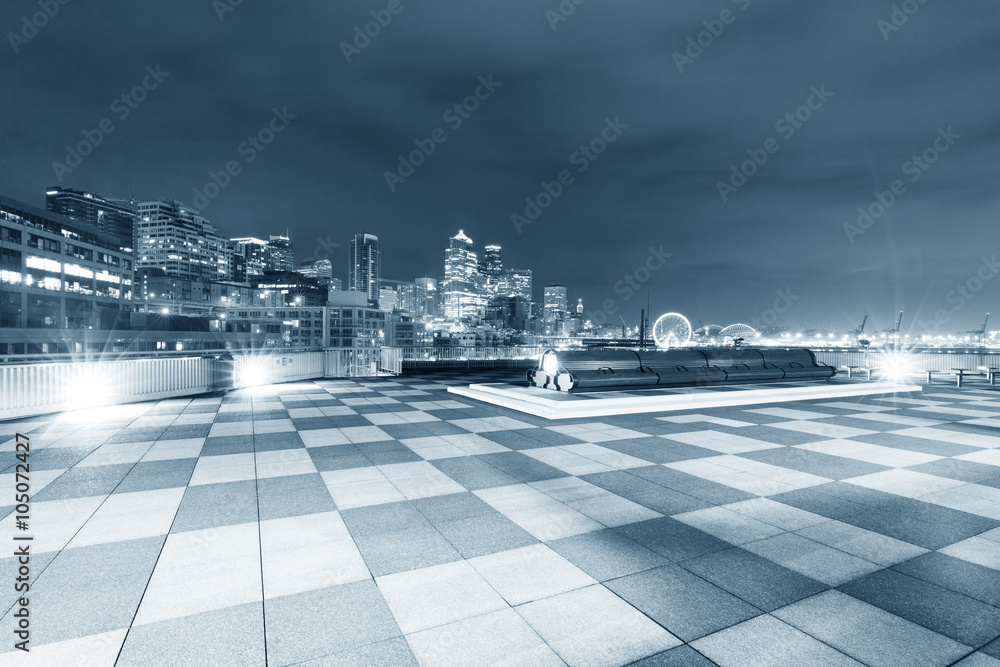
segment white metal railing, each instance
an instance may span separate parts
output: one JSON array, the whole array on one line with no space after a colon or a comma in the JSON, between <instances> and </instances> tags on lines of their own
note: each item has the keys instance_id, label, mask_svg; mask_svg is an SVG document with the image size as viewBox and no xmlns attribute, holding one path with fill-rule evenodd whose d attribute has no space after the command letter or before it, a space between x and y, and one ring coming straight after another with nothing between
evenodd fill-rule
<instances>
[{"instance_id":1,"label":"white metal railing","mask_svg":"<svg viewBox=\"0 0 1000 667\"><path fill-rule=\"evenodd\" d=\"M214 380L214 367L211 358L187 358L133 359L84 363L54 363L7 365L0 366L0 419L86 408L101 405L123 403L202 393L212 389Z\"/></svg>"},{"instance_id":2,"label":"white metal railing","mask_svg":"<svg viewBox=\"0 0 1000 667\"><path fill-rule=\"evenodd\" d=\"M366 348L237 355L229 363L212 357L161 357L142 359L129 358L91 362L62 361L49 363L0 364L0 419L6 419L107 405L193 395L232 385L239 387L321 378L375 377L382 375L398 375L401 371L401 351L394 348Z\"/></svg>"},{"instance_id":3,"label":"white metal railing","mask_svg":"<svg viewBox=\"0 0 1000 667\"><path fill-rule=\"evenodd\" d=\"M861 366L878 369L890 362L894 367L916 372L932 370L937 371L956 369L974 370L982 366L994 368L1000 367L1000 353L981 353L922 351L908 353L877 350L861 351L821 351L813 351L818 361L839 368L845 366Z\"/></svg>"}]
</instances>

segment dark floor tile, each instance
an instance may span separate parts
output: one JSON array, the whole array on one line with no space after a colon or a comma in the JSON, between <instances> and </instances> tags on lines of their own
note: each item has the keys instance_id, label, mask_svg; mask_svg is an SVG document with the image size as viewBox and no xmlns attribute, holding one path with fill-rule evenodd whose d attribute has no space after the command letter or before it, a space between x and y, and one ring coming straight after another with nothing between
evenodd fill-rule
<instances>
[{"instance_id":1,"label":"dark floor tile","mask_svg":"<svg viewBox=\"0 0 1000 667\"><path fill-rule=\"evenodd\" d=\"M719 452L687 444L674 442L661 438L652 437L602 442L600 445L652 463L660 464L713 456L718 456Z\"/></svg>"},{"instance_id":2,"label":"dark floor tile","mask_svg":"<svg viewBox=\"0 0 1000 667\"><path fill-rule=\"evenodd\" d=\"M952 457L979 451L980 448L933 440L900 435L892 433L880 433L866 436L860 436L853 439L858 441L905 450L946 457ZM928 413L921 413L922 418L928 418Z\"/></svg>"},{"instance_id":3,"label":"dark floor tile","mask_svg":"<svg viewBox=\"0 0 1000 667\"><path fill-rule=\"evenodd\" d=\"M540 440L530 436L527 432L511 431L494 431L481 434L482 436L501 445L516 451L528 449L533 449L548 446ZM518 415L519 420L522 415Z\"/></svg>"},{"instance_id":4,"label":"dark floor tile","mask_svg":"<svg viewBox=\"0 0 1000 667\"><path fill-rule=\"evenodd\" d=\"M126 463L111 465L82 467L78 466L66 471L55 480L33 495L32 501L39 502L110 494L132 468L134 464Z\"/></svg>"},{"instance_id":5,"label":"dark floor tile","mask_svg":"<svg viewBox=\"0 0 1000 667\"><path fill-rule=\"evenodd\" d=\"M342 510L341 515L352 535L358 537L401 531L411 528L430 528L431 524L417 508L409 501L396 502Z\"/></svg>"},{"instance_id":6,"label":"dark floor tile","mask_svg":"<svg viewBox=\"0 0 1000 667\"><path fill-rule=\"evenodd\" d=\"M29 457L30 470L38 471L70 468L85 458L97 448L95 445L85 447L49 447L37 449L33 447ZM14 473L19 462L11 453L9 457L10 465L4 468L4 472Z\"/></svg>"},{"instance_id":7,"label":"dark floor tile","mask_svg":"<svg viewBox=\"0 0 1000 667\"><path fill-rule=\"evenodd\" d=\"M975 564L937 552L931 552L895 565L893 569L995 606L1000 607L1000 571Z\"/></svg>"},{"instance_id":8,"label":"dark floor tile","mask_svg":"<svg viewBox=\"0 0 1000 667\"><path fill-rule=\"evenodd\" d=\"M706 581L677 566L669 565L605 582L605 586L684 641L688 642L759 615L761 611Z\"/></svg>"},{"instance_id":9,"label":"dark floor tile","mask_svg":"<svg viewBox=\"0 0 1000 667\"><path fill-rule=\"evenodd\" d=\"M813 594L826 590L826 585L742 549L734 548L705 555L678 563L682 567L761 609L768 612Z\"/></svg>"},{"instance_id":10,"label":"dark floor tile","mask_svg":"<svg viewBox=\"0 0 1000 667\"><path fill-rule=\"evenodd\" d=\"M137 608L163 544L164 536L62 550L37 579L31 581L32 643L45 644L97 634L129 626Z\"/></svg>"},{"instance_id":11,"label":"dark floor tile","mask_svg":"<svg viewBox=\"0 0 1000 667\"><path fill-rule=\"evenodd\" d=\"M396 440L424 437L431 435L423 426L429 422L421 422L413 424L388 424L379 426L388 436Z\"/></svg>"},{"instance_id":12,"label":"dark floor tile","mask_svg":"<svg viewBox=\"0 0 1000 667\"><path fill-rule=\"evenodd\" d=\"M235 436L210 437L206 439L201 454L204 456L212 456L247 453L252 453L254 450L254 437L251 435L238 435Z\"/></svg>"},{"instance_id":13,"label":"dark floor tile","mask_svg":"<svg viewBox=\"0 0 1000 667\"><path fill-rule=\"evenodd\" d=\"M782 448L743 453L740 456L757 461L830 479L839 480L880 472L889 469L888 467L797 448Z\"/></svg>"},{"instance_id":14,"label":"dark floor tile","mask_svg":"<svg viewBox=\"0 0 1000 667\"><path fill-rule=\"evenodd\" d=\"M618 532L648 549L661 555L674 562L729 548L731 544L687 525L669 517L665 517L613 528Z\"/></svg>"},{"instance_id":15,"label":"dark floor tile","mask_svg":"<svg viewBox=\"0 0 1000 667\"><path fill-rule=\"evenodd\" d=\"M620 533L609 528L551 541L547 544L562 556L599 581L604 581L636 573L664 565L670 563L665 557L644 547Z\"/></svg>"},{"instance_id":16,"label":"dark floor tile","mask_svg":"<svg viewBox=\"0 0 1000 667\"><path fill-rule=\"evenodd\" d=\"M430 435L444 435L467 434L468 431L446 421L439 421L435 422L425 422L420 424L423 429L427 431ZM447 411L434 410L429 413L443 420L442 413ZM440 401L445 399L436 399Z\"/></svg>"},{"instance_id":17,"label":"dark floor tile","mask_svg":"<svg viewBox=\"0 0 1000 667\"><path fill-rule=\"evenodd\" d=\"M140 462L128 473L115 490L115 493L122 493L181 487L187 486L197 462L196 458Z\"/></svg>"},{"instance_id":18,"label":"dark floor tile","mask_svg":"<svg viewBox=\"0 0 1000 667\"><path fill-rule=\"evenodd\" d=\"M974 648L981 646L1000 635L1000 609L963 595L891 569L886 569L860 578L839 588L843 592Z\"/></svg>"},{"instance_id":19,"label":"dark floor tile","mask_svg":"<svg viewBox=\"0 0 1000 667\"><path fill-rule=\"evenodd\" d=\"M253 444L256 451L271 451L304 447L304 444L297 432L282 432L278 433L263 433L255 434L253 438Z\"/></svg>"},{"instance_id":20,"label":"dark floor tile","mask_svg":"<svg viewBox=\"0 0 1000 667\"><path fill-rule=\"evenodd\" d=\"M913 500L913 506L901 510L869 509L842 518L841 521L929 549L936 550L999 526L1000 522L966 513Z\"/></svg>"},{"instance_id":21,"label":"dark floor tile","mask_svg":"<svg viewBox=\"0 0 1000 667\"><path fill-rule=\"evenodd\" d=\"M368 443L360 443L355 445L359 451L371 461L372 465L384 465L422 461L423 459L406 446L394 440Z\"/></svg>"},{"instance_id":22,"label":"dark floor tile","mask_svg":"<svg viewBox=\"0 0 1000 667\"><path fill-rule=\"evenodd\" d=\"M684 645L633 663L630 667L714 667L715 663L688 646Z\"/></svg>"},{"instance_id":23,"label":"dark floor tile","mask_svg":"<svg viewBox=\"0 0 1000 667\"><path fill-rule=\"evenodd\" d=\"M806 488L770 496L771 499L785 504L829 518L839 520L845 517L850 516L867 509L866 506L819 491L814 488Z\"/></svg>"},{"instance_id":24,"label":"dark floor tile","mask_svg":"<svg viewBox=\"0 0 1000 667\"><path fill-rule=\"evenodd\" d=\"M169 426L163 432L158 440L192 439L190 438L204 438L208 436L211 430L212 423L204 424L189 424Z\"/></svg>"},{"instance_id":25,"label":"dark floor tile","mask_svg":"<svg viewBox=\"0 0 1000 667\"><path fill-rule=\"evenodd\" d=\"M372 575L376 577L456 561L462 557L437 529L428 524L409 527L398 531L352 535Z\"/></svg>"},{"instance_id":26,"label":"dark floor tile","mask_svg":"<svg viewBox=\"0 0 1000 667\"><path fill-rule=\"evenodd\" d=\"M566 477L567 473L518 452L503 452L505 453L487 454L474 457L522 483L527 483L557 478Z\"/></svg>"},{"instance_id":27,"label":"dark floor tile","mask_svg":"<svg viewBox=\"0 0 1000 667\"><path fill-rule=\"evenodd\" d=\"M170 531L174 533L254 522L258 521L258 509L256 497L256 484L254 480L236 482L189 486L185 492Z\"/></svg>"},{"instance_id":28,"label":"dark floor tile","mask_svg":"<svg viewBox=\"0 0 1000 667\"><path fill-rule=\"evenodd\" d=\"M985 480L991 480L1000 477L1000 470L995 466L957 459L948 458L908 467L908 470L971 483L979 483Z\"/></svg>"},{"instance_id":29,"label":"dark floor tile","mask_svg":"<svg viewBox=\"0 0 1000 667\"><path fill-rule=\"evenodd\" d=\"M538 540L498 512L486 515L464 518L435 524L435 527L450 544L465 558L471 558L506 551L536 544Z\"/></svg>"},{"instance_id":30,"label":"dark floor tile","mask_svg":"<svg viewBox=\"0 0 1000 667\"><path fill-rule=\"evenodd\" d=\"M731 487L717 483L662 466L651 466L641 468L629 469L628 474L638 476L660 485L714 505L734 503L759 497Z\"/></svg>"},{"instance_id":31,"label":"dark floor tile","mask_svg":"<svg viewBox=\"0 0 1000 667\"><path fill-rule=\"evenodd\" d=\"M433 466L470 491L516 484L519 480L474 456L464 456L451 458L434 460L430 461Z\"/></svg>"},{"instance_id":32,"label":"dark floor tile","mask_svg":"<svg viewBox=\"0 0 1000 667\"><path fill-rule=\"evenodd\" d=\"M266 600L265 607L267 621L266 636L269 663L286 665L369 645L402 635L393 616L373 581L365 580L339 586Z\"/></svg>"},{"instance_id":33,"label":"dark floor tile","mask_svg":"<svg viewBox=\"0 0 1000 667\"><path fill-rule=\"evenodd\" d=\"M151 665L178 667L185 665L261 665L265 663L263 605L260 601L159 622L134 626L129 631L115 667L145 667ZM183 637L185 641L177 641L177 637Z\"/></svg>"},{"instance_id":34,"label":"dark floor tile","mask_svg":"<svg viewBox=\"0 0 1000 667\"><path fill-rule=\"evenodd\" d=\"M108 439L107 443L123 443L146 442L153 442L160 438L166 427L139 427L137 428L127 428Z\"/></svg>"},{"instance_id":35,"label":"dark floor tile","mask_svg":"<svg viewBox=\"0 0 1000 667\"><path fill-rule=\"evenodd\" d=\"M711 504L694 497L657 484L637 475L635 471L644 469L632 469L628 471L616 471L586 475L580 478L590 483L665 515L673 515L710 507Z\"/></svg>"},{"instance_id":36,"label":"dark floor tile","mask_svg":"<svg viewBox=\"0 0 1000 667\"><path fill-rule=\"evenodd\" d=\"M472 493L458 493L413 500L412 504L425 518L435 525L446 522L497 514L496 510Z\"/></svg>"},{"instance_id":37,"label":"dark floor tile","mask_svg":"<svg viewBox=\"0 0 1000 667\"><path fill-rule=\"evenodd\" d=\"M257 481L257 494L260 520L278 519L337 510L336 506L324 482L318 473L262 478Z\"/></svg>"}]
</instances>

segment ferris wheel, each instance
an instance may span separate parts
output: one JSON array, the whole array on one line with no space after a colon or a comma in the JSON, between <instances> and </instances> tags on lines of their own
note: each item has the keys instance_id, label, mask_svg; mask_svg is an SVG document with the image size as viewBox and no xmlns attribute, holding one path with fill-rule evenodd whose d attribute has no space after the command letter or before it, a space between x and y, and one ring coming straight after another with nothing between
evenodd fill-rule
<instances>
[{"instance_id":1,"label":"ferris wheel","mask_svg":"<svg viewBox=\"0 0 1000 667\"><path fill-rule=\"evenodd\" d=\"M666 349L685 345L691 340L692 328L687 318L678 313L667 313L658 318L653 327L653 337L657 348Z\"/></svg>"}]
</instances>

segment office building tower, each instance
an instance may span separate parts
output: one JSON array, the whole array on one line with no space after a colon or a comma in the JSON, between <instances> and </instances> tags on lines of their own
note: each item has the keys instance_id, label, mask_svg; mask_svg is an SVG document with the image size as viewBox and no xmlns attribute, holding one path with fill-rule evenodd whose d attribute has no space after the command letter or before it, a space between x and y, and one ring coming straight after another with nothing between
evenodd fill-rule
<instances>
[{"instance_id":1,"label":"office building tower","mask_svg":"<svg viewBox=\"0 0 1000 667\"><path fill-rule=\"evenodd\" d=\"M420 277L415 280L415 301L416 313L422 316L431 318L440 316L440 296L438 286L438 280L430 277Z\"/></svg>"},{"instance_id":2,"label":"office building tower","mask_svg":"<svg viewBox=\"0 0 1000 667\"><path fill-rule=\"evenodd\" d=\"M567 321L569 314L568 309L567 288L560 285L550 285L545 287L544 292L543 315L544 333L552 335L560 335L564 334L563 322Z\"/></svg>"},{"instance_id":3,"label":"office building tower","mask_svg":"<svg viewBox=\"0 0 1000 667\"><path fill-rule=\"evenodd\" d=\"M529 268L524 270L508 270L502 273L500 277L497 292L497 296L519 296L530 302L532 298L532 272Z\"/></svg>"},{"instance_id":4,"label":"office building tower","mask_svg":"<svg viewBox=\"0 0 1000 667\"><path fill-rule=\"evenodd\" d=\"M316 279L320 284L328 286L333 282L333 271L332 262L328 259L321 259L319 260L307 260L301 264L297 272L304 276Z\"/></svg>"},{"instance_id":5,"label":"office building tower","mask_svg":"<svg viewBox=\"0 0 1000 667\"><path fill-rule=\"evenodd\" d=\"M260 239L249 237L231 239L236 256L242 258L242 278L241 282L250 280L254 277L262 276L268 268L268 243Z\"/></svg>"},{"instance_id":6,"label":"office building tower","mask_svg":"<svg viewBox=\"0 0 1000 667\"><path fill-rule=\"evenodd\" d=\"M377 236L365 233L355 235L351 242L348 283L348 290L366 293L369 307L378 308L381 288L381 257L380 244Z\"/></svg>"},{"instance_id":7,"label":"office building tower","mask_svg":"<svg viewBox=\"0 0 1000 667\"><path fill-rule=\"evenodd\" d=\"M294 271L295 263L294 258L293 243L290 237L286 236L280 236L270 235L266 248L266 271Z\"/></svg>"},{"instance_id":8,"label":"office building tower","mask_svg":"<svg viewBox=\"0 0 1000 667\"><path fill-rule=\"evenodd\" d=\"M448 320L475 319L480 318L484 315L485 299L481 289L481 276L476 253L472 250L473 241L460 230L458 234L450 239L445 261L444 315Z\"/></svg>"},{"instance_id":9,"label":"office building tower","mask_svg":"<svg viewBox=\"0 0 1000 667\"><path fill-rule=\"evenodd\" d=\"M46 210L91 228L96 232L112 238L124 249L131 250L135 248L135 230L136 212L134 202L120 199L108 199L92 193L56 187L51 187L46 190Z\"/></svg>"},{"instance_id":10,"label":"office building tower","mask_svg":"<svg viewBox=\"0 0 1000 667\"><path fill-rule=\"evenodd\" d=\"M0 352L25 351L47 339L37 332L11 330L65 329L82 330L126 328L132 305L134 268L132 255L122 250L119 239L96 233L92 227L0 195ZM66 339L52 347L63 351L76 351L66 348Z\"/></svg>"}]
</instances>

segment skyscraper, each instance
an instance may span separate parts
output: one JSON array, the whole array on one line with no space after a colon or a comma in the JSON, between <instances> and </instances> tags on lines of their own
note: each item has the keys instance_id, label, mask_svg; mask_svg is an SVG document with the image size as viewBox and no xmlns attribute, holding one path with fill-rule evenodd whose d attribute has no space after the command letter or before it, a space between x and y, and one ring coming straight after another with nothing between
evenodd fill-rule
<instances>
[{"instance_id":1,"label":"skyscraper","mask_svg":"<svg viewBox=\"0 0 1000 667\"><path fill-rule=\"evenodd\" d=\"M227 280L232 278L235 252L232 243L219 235L209 221L177 201L147 201L138 203L136 271L162 271L165 275L186 279Z\"/></svg>"},{"instance_id":2,"label":"skyscraper","mask_svg":"<svg viewBox=\"0 0 1000 667\"><path fill-rule=\"evenodd\" d=\"M532 270L528 269L522 270L509 269L502 274L500 278L497 293L498 296L519 296L530 302L532 299Z\"/></svg>"},{"instance_id":3,"label":"skyscraper","mask_svg":"<svg viewBox=\"0 0 1000 667\"><path fill-rule=\"evenodd\" d=\"M94 231L112 237L124 249L135 249L135 233L136 212L133 201L115 199L107 199L96 194L57 187L53 186L46 190L46 210L90 227Z\"/></svg>"},{"instance_id":4,"label":"skyscraper","mask_svg":"<svg viewBox=\"0 0 1000 667\"><path fill-rule=\"evenodd\" d=\"M381 284L381 257L380 244L377 236L365 233L355 235L351 242L348 283L348 291L366 292L369 305L374 308L378 308Z\"/></svg>"},{"instance_id":5,"label":"skyscraper","mask_svg":"<svg viewBox=\"0 0 1000 667\"><path fill-rule=\"evenodd\" d=\"M247 280L255 277L262 276L268 265L267 249L268 243L260 239L249 237L231 239L236 255L243 257L243 273Z\"/></svg>"},{"instance_id":6,"label":"skyscraper","mask_svg":"<svg viewBox=\"0 0 1000 667\"><path fill-rule=\"evenodd\" d=\"M266 271L294 271L295 264L294 259L293 243L290 237L286 236L280 236L270 235L266 248Z\"/></svg>"},{"instance_id":7,"label":"skyscraper","mask_svg":"<svg viewBox=\"0 0 1000 667\"><path fill-rule=\"evenodd\" d=\"M451 320L482 317L485 299L477 287L480 277L477 255L472 249L473 241L460 230L458 234L450 239L445 261L444 308L444 317Z\"/></svg>"},{"instance_id":8,"label":"skyscraper","mask_svg":"<svg viewBox=\"0 0 1000 667\"><path fill-rule=\"evenodd\" d=\"M481 261L480 271L484 278L485 288L487 298L491 298L497 294L499 283L502 273L501 246L495 245L490 245L484 247L484 255Z\"/></svg>"},{"instance_id":9,"label":"skyscraper","mask_svg":"<svg viewBox=\"0 0 1000 667\"><path fill-rule=\"evenodd\" d=\"M545 334L560 335L564 333L562 323L568 319L568 303L566 287L559 285L549 285L544 288L544 305L543 318Z\"/></svg>"}]
</instances>

